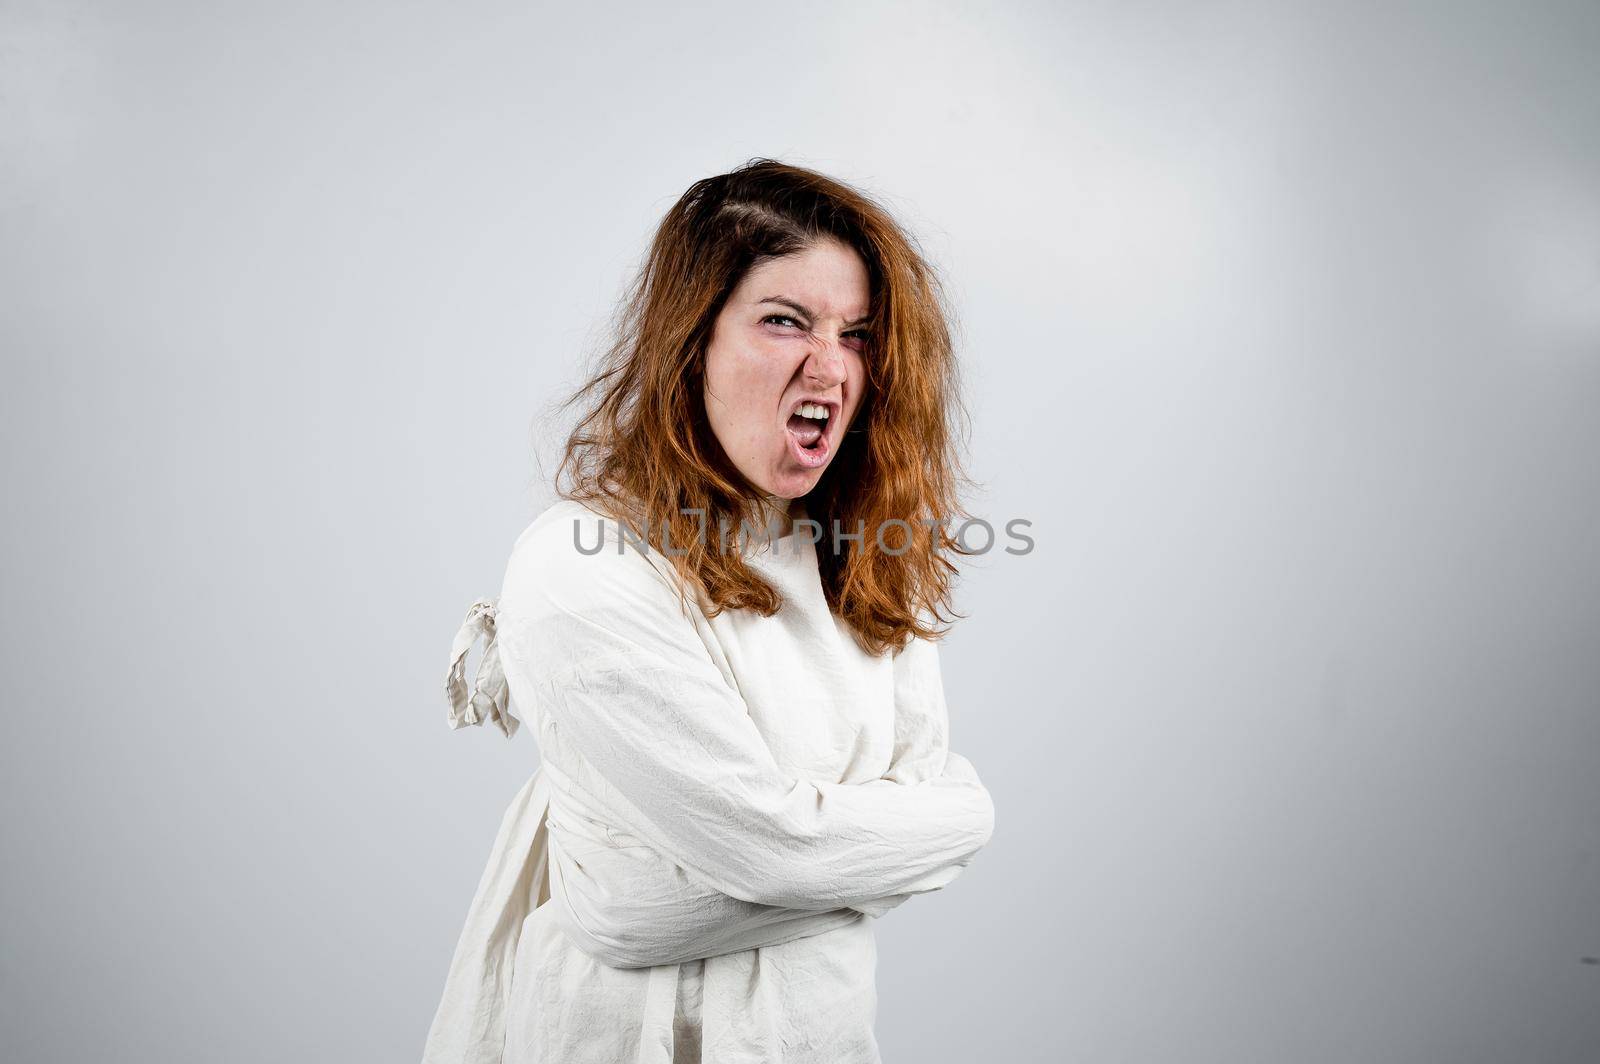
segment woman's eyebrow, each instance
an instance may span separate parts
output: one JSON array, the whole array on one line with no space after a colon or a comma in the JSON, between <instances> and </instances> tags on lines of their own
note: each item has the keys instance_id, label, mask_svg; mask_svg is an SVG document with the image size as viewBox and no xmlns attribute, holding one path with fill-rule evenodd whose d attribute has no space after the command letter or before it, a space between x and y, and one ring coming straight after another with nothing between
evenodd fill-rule
<instances>
[{"instance_id":1,"label":"woman's eyebrow","mask_svg":"<svg viewBox=\"0 0 1600 1064\"><path fill-rule=\"evenodd\" d=\"M773 303L785 306L797 312L809 321L814 318L813 313L803 305L793 300L783 296L772 296L761 299L757 303ZM870 320L870 315L865 315L846 323L848 327L862 324Z\"/></svg>"}]
</instances>

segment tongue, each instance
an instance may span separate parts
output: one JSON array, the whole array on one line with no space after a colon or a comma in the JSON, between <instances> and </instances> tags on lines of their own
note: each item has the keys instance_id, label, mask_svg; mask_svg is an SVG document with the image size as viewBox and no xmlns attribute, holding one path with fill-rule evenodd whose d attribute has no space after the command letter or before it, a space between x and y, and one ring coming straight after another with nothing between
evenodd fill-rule
<instances>
[{"instance_id":1,"label":"tongue","mask_svg":"<svg viewBox=\"0 0 1600 1064\"><path fill-rule=\"evenodd\" d=\"M809 447L815 443L822 433L822 428L817 422L796 414L790 417L787 424L788 429L797 437L801 445Z\"/></svg>"}]
</instances>

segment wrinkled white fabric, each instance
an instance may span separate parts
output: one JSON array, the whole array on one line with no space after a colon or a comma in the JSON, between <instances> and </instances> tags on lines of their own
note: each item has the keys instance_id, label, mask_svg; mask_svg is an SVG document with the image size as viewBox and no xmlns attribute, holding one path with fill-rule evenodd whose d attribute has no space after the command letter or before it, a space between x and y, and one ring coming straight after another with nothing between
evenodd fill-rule
<instances>
[{"instance_id":1,"label":"wrinkled white fabric","mask_svg":"<svg viewBox=\"0 0 1600 1064\"><path fill-rule=\"evenodd\" d=\"M496 601L480 599L473 603L453 642L446 684L448 707L447 722L452 729L481 724L487 719L496 724L507 738L513 737L521 722L510 710L508 689L496 643L495 622L497 611ZM466 657L479 637L487 640L470 696L465 681Z\"/></svg>"},{"instance_id":2,"label":"wrinkled white fabric","mask_svg":"<svg viewBox=\"0 0 1600 1064\"><path fill-rule=\"evenodd\" d=\"M776 616L681 606L669 560L622 541L616 523L573 501L546 509L516 540L499 599L474 602L452 649L447 685L452 728L492 719L508 737L516 731L515 705L534 725L543 763L512 801L461 934L424 1053L424 1064L663 1064L690 1059L715 1064L877 1064L874 918L912 896L948 885L991 837L993 802L969 762L952 750L935 643L916 639L899 654L866 655L826 604L810 539L794 533L755 548L746 558L784 597ZM463 681L465 652L479 637L488 640L477 686L469 698Z\"/></svg>"}]
</instances>

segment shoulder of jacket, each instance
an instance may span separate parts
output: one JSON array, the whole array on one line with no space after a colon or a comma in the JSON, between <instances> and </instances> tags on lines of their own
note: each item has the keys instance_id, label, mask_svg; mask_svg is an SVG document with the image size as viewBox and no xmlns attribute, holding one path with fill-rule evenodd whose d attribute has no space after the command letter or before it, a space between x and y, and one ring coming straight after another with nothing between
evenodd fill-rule
<instances>
[{"instance_id":1,"label":"shoulder of jacket","mask_svg":"<svg viewBox=\"0 0 1600 1064\"><path fill-rule=\"evenodd\" d=\"M521 532L511 551L502 592L502 609L528 606L532 596L576 605L601 601L618 594L676 592L677 583L669 561L644 544L615 519L584 503L562 498L543 511Z\"/></svg>"}]
</instances>

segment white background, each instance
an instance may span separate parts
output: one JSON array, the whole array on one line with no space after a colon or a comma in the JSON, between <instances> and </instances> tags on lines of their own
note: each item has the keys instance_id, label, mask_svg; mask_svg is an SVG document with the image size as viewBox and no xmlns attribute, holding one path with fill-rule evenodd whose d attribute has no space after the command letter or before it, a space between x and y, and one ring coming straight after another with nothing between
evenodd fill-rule
<instances>
[{"instance_id":1,"label":"white background","mask_svg":"<svg viewBox=\"0 0 1600 1064\"><path fill-rule=\"evenodd\" d=\"M1594 1062L1599 1052L1600 921L1600 10L1592 3L489 4L0 2L0 407L4 470L4 1056L15 1061L391 1062L416 1059L500 813L538 760L530 735L447 731L442 686L450 638L472 598L496 593L513 538L549 499L550 406L576 384L652 228L689 183L761 155L817 167L877 195L923 240L957 303L980 517L1032 519L1036 550L969 564L944 662L955 739L996 795L997 834L961 880L880 922L880 1038L887 1062Z\"/></svg>"}]
</instances>

